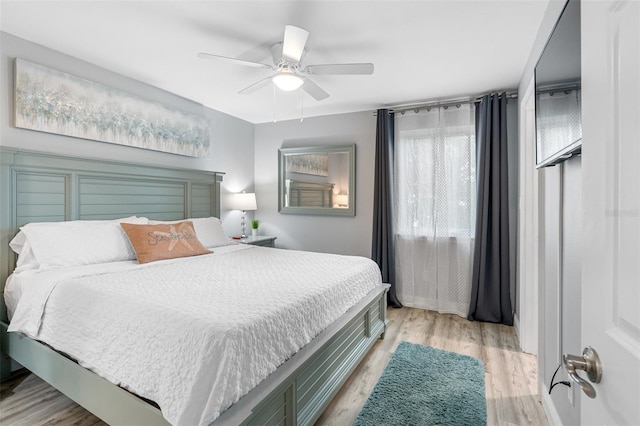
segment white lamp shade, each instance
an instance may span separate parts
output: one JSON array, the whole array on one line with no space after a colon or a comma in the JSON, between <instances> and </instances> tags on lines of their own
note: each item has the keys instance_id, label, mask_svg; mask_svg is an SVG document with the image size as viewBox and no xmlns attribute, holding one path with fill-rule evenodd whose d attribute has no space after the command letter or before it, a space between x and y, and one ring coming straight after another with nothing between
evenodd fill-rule
<instances>
[{"instance_id":1,"label":"white lamp shade","mask_svg":"<svg viewBox=\"0 0 640 426\"><path fill-rule=\"evenodd\" d=\"M291 91L295 90L301 86L304 82L300 77L293 73L289 71L281 71L272 78L272 80L281 90L286 91Z\"/></svg>"},{"instance_id":2,"label":"white lamp shade","mask_svg":"<svg viewBox=\"0 0 640 426\"><path fill-rule=\"evenodd\" d=\"M335 196L337 204L341 206L348 206L348 197L350 197L346 194L340 194Z\"/></svg>"},{"instance_id":3,"label":"white lamp shade","mask_svg":"<svg viewBox=\"0 0 640 426\"><path fill-rule=\"evenodd\" d=\"M256 200L255 193L238 193L232 195L231 200L231 206L230 206L232 210L257 210L257 204Z\"/></svg>"}]
</instances>

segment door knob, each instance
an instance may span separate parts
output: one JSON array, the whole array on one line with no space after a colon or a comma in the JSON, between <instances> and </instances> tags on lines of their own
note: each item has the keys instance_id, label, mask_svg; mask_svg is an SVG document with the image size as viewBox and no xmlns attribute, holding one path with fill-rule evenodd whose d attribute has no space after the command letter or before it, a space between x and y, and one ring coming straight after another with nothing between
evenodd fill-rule
<instances>
[{"instance_id":1,"label":"door knob","mask_svg":"<svg viewBox=\"0 0 640 426\"><path fill-rule=\"evenodd\" d=\"M582 370L586 372L589 380L594 383L599 383L602 375L602 369L600 360L596 351L592 347L588 347L583 350L582 356L578 356L569 354L563 354L563 364L570 379L580 386L583 392L590 398L595 398L596 394L595 390L591 384L578 375L577 370Z\"/></svg>"}]
</instances>

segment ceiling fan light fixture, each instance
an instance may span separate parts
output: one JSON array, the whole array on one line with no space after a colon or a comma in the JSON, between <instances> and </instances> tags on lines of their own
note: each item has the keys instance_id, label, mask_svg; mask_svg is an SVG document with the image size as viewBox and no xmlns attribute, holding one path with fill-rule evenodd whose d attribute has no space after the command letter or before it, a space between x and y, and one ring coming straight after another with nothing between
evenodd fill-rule
<instances>
[{"instance_id":1,"label":"ceiling fan light fixture","mask_svg":"<svg viewBox=\"0 0 640 426\"><path fill-rule=\"evenodd\" d=\"M301 62L306 53L306 43L309 35L308 31L293 25L286 25L282 42L277 42L271 45L271 52L273 59L273 65L249 61L237 58L222 56L203 52L199 53L198 57L207 59L222 60L244 66L269 69L276 72L248 86L238 92L240 94L247 94L252 93L273 83L274 101L276 88L285 91L293 91L300 88L318 102L328 98L329 94L308 77L315 75L371 75L374 70L374 65L370 63L319 64L303 66Z\"/></svg>"},{"instance_id":2,"label":"ceiling fan light fixture","mask_svg":"<svg viewBox=\"0 0 640 426\"><path fill-rule=\"evenodd\" d=\"M279 88L284 91L292 91L297 89L302 86L304 82L302 78L292 72L288 71L282 71L274 75L272 79L273 83Z\"/></svg>"}]
</instances>

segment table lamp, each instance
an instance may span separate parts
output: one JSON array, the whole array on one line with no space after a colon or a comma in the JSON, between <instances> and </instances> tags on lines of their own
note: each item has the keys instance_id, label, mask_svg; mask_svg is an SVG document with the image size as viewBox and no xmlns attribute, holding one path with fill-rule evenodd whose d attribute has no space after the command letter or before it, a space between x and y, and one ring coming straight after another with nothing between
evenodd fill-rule
<instances>
[{"instance_id":1,"label":"table lamp","mask_svg":"<svg viewBox=\"0 0 640 426\"><path fill-rule=\"evenodd\" d=\"M255 193L247 193L243 191L242 193L238 193L234 194L231 198L231 206L230 206L232 210L242 210L241 223L242 233L241 238L245 239L247 237L245 232L246 228L245 216L247 210L257 210L257 205L256 200Z\"/></svg>"}]
</instances>

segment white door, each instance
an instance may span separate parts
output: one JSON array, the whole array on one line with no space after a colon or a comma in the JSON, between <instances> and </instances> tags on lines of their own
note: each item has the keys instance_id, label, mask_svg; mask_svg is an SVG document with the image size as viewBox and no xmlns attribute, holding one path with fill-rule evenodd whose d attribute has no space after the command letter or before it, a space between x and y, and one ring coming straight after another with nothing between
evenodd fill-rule
<instances>
[{"instance_id":1,"label":"white door","mask_svg":"<svg viewBox=\"0 0 640 426\"><path fill-rule=\"evenodd\" d=\"M582 345L591 346L598 352L602 363L602 381L594 386L597 393L595 400L581 395L581 420L584 425L640 425L640 64L640 0L582 0L582 76L583 98L583 219L584 235L582 279Z\"/></svg>"}]
</instances>

